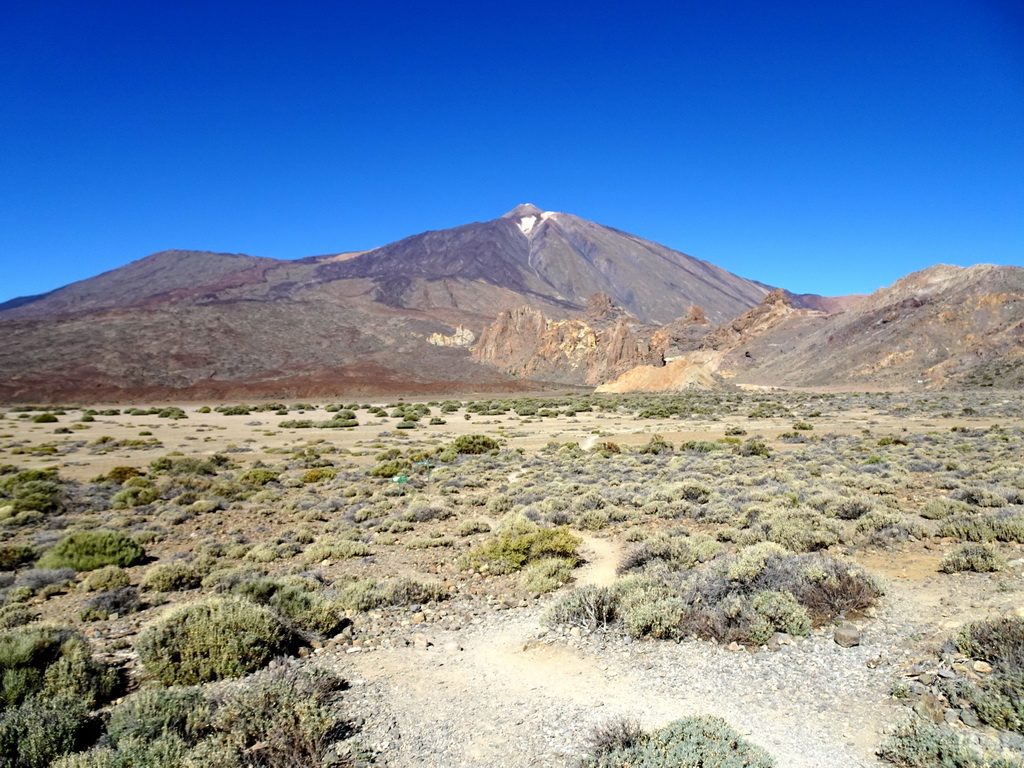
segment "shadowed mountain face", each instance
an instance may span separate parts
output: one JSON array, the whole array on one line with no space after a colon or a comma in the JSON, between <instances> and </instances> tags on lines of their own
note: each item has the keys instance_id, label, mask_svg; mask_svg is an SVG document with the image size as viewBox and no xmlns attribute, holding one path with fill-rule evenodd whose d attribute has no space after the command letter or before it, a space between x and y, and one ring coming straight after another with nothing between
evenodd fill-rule
<instances>
[{"instance_id":1,"label":"shadowed mountain face","mask_svg":"<svg viewBox=\"0 0 1024 768\"><path fill-rule=\"evenodd\" d=\"M477 387L516 389L523 382L470 357L469 349L436 347L427 340L452 334L458 325L478 334L502 312L526 305L558 320L580 314L592 294L602 292L645 324L667 324L696 304L713 323L723 322L756 305L769 288L654 243L567 214L545 212L526 204L497 219L419 235L365 252L313 257L294 261L192 251L164 251L103 274L36 297L18 298L0 305L0 401L155 397L266 396L365 392L451 391Z\"/></svg>"}]
</instances>

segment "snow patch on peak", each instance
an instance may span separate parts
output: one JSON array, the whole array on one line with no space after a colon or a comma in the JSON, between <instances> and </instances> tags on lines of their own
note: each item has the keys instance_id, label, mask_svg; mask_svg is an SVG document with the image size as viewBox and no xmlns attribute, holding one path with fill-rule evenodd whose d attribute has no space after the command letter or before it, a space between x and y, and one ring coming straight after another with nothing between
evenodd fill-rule
<instances>
[{"instance_id":1,"label":"snow patch on peak","mask_svg":"<svg viewBox=\"0 0 1024 768\"><path fill-rule=\"evenodd\" d=\"M519 227L524 234L528 234L533 228L537 220L537 216L526 216L517 223Z\"/></svg>"},{"instance_id":2,"label":"snow patch on peak","mask_svg":"<svg viewBox=\"0 0 1024 768\"><path fill-rule=\"evenodd\" d=\"M546 211L541 213L541 220L544 221L559 214L558 212Z\"/></svg>"}]
</instances>

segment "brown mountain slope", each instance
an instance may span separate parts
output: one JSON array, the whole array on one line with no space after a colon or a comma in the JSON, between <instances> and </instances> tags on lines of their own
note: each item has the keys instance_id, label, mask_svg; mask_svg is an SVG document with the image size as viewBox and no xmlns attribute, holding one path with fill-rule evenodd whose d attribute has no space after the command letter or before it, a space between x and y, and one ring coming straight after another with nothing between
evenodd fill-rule
<instances>
[{"instance_id":1,"label":"brown mountain slope","mask_svg":"<svg viewBox=\"0 0 1024 768\"><path fill-rule=\"evenodd\" d=\"M648 241L565 214L551 214L522 205L499 219L420 235L369 251L289 261L189 251L166 251L50 293L0 304L0 400L130 398L149 393L178 398L207 397L206 392L275 395L357 391L441 391L474 387L509 388L521 381L471 359L469 349L431 344L454 334L480 334L501 312L526 305L558 321L580 313L594 286L604 286L631 311L660 322L681 315L693 303L709 316L722 321L757 304L768 288ZM624 325L617 341L628 358L630 341Z\"/></svg>"},{"instance_id":2,"label":"brown mountain slope","mask_svg":"<svg viewBox=\"0 0 1024 768\"><path fill-rule=\"evenodd\" d=\"M240 284L257 280L266 269L281 262L271 259L241 255L192 251L173 250L156 253L119 268L27 300L14 300L18 306L8 307L12 302L0 304L0 318L45 317L102 309L131 306L138 303L181 296L205 286Z\"/></svg>"}]
</instances>

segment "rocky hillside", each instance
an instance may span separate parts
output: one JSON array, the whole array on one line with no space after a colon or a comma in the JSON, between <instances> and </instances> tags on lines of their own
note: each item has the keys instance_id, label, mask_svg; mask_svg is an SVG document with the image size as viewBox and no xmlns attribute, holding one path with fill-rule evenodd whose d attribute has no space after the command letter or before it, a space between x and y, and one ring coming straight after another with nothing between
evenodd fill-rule
<instances>
[{"instance_id":1,"label":"rocky hillside","mask_svg":"<svg viewBox=\"0 0 1024 768\"><path fill-rule=\"evenodd\" d=\"M810 323L800 334L787 334L785 329L755 335L723 359L722 368L733 372L740 381L768 381L784 385L820 386L837 383L925 386L934 387L984 385L1015 387L1024 384L1024 268L986 265L965 268L940 265L904 277L889 287L881 289L845 312Z\"/></svg>"},{"instance_id":2,"label":"rocky hillside","mask_svg":"<svg viewBox=\"0 0 1024 768\"><path fill-rule=\"evenodd\" d=\"M615 391L666 391L680 388L679 376L694 382L693 366L735 382L760 385L825 387L836 386L882 386L891 388L992 386L1002 388L1024 387L1024 268L986 265L964 268L940 265L909 275L836 313L798 308L796 299L782 290L769 293L761 304L703 337L698 349L683 356L687 366L678 366L677 378L669 371L629 372L611 385Z\"/></svg>"}]
</instances>

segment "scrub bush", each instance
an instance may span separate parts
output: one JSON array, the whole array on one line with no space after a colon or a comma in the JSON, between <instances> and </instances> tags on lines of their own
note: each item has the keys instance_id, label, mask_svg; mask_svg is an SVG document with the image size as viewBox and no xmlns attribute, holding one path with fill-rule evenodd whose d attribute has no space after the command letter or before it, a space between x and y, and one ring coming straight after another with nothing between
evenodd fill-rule
<instances>
[{"instance_id":1,"label":"scrub bush","mask_svg":"<svg viewBox=\"0 0 1024 768\"><path fill-rule=\"evenodd\" d=\"M145 556L143 548L135 540L120 532L105 530L95 530L70 534L62 539L42 556L38 563L38 567L53 569L68 567L80 571L91 571L108 565L131 566L141 562Z\"/></svg>"},{"instance_id":2,"label":"scrub bush","mask_svg":"<svg viewBox=\"0 0 1024 768\"><path fill-rule=\"evenodd\" d=\"M620 735L600 741L593 753L583 758L580 763L581 768L674 768L678 766L704 766L708 768L773 768L776 764L773 758L761 748L746 741L721 718L706 716L694 716L679 719L660 729L650 732L636 732L633 728L622 729Z\"/></svg>"},{"instance_id":3,"label":"scrub bush","mask_svg":"<svg viewBox=\"0 0 1024 768\"><path fill-rule=\"evenodd\" d=\"M1007 565L1006 561L990 543L967 543L948 553L942 560L940 570L946 573L952 573L969 571L974 572L993 572L1005 569Z\"/></svg>"},{"instance_id":4,"label":"scrub bush","mask_svg":"<svg viewBox=\"0 0 1024 768\"><path fill-rule=\"evenodd\" d=\"M33 625L0 632L0 710L20 705L31 697L38 696L49 698L60 696L72 697L90 706L108 699L119 682L115 671L95 660L87 643L80 635L68 629L46 626Z\"/></svg>"},{"instance_id":5,"label":"scrub bush","mask_svg":"<svg viewBox=\"0 0 1024 768\"><path fill-rule=\"evenodd\" d=\"M172 610L142 633L134 644L140 660L148 673L167 685L194 684L247 674L266 665L275 656L284 655L295 649L299 643L293 634L270 609L245 599L216 597L187 604Z\"/></svg>"}]
</instances>

